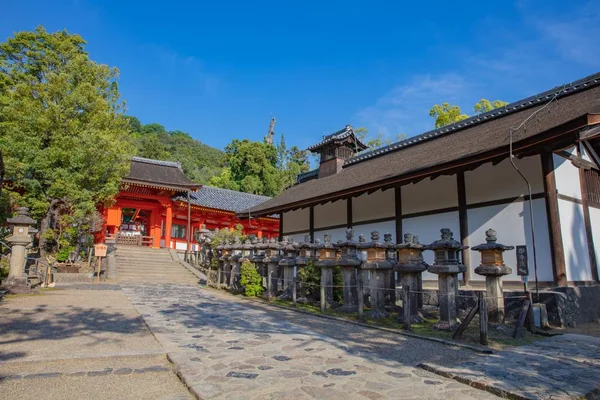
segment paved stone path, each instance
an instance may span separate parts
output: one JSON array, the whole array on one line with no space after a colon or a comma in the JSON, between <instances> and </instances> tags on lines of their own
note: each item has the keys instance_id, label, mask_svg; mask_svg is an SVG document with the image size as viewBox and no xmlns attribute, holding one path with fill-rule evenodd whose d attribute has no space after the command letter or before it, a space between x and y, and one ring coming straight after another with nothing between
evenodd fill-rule
<instances>
[{"instance_id":1,"label":"paved stone path","mask_svg":"<svg viewBox=\"0 0 600 400\"><path fill-rule=\"evenodd\" d=\"M191 391L201 398L236 399L411 399L493 399L493 395L415 367L414 361L404 362L401 356L390 358L367 350L358 343L350 348L345 341L335 339L292 321L281 311L229 296L190 286L137 284L139 285L121 285L175 365L180 375ZM400 336L397 341L388 345L409 346L415 354L422 348L424 355L437 352L444 355L448 347L439 344ZM344 329L344 323L326 320L330 327ZM363 335L380 335L377 331L361 328ZM465 349L455 350L462 353L475 354Z\"/></svg>"},{"instance_id":2,"label":"paved stone path","mask_svg":"<svg viewBox=\"0 0 600 400\"><path fill-rule=\"evenodd\" d=\"M600 398L600 338L580 335L567 334L546 339L530 345L499 352L489 357L463 363L451 368L428 364L424 365L427 369L463 382L492 391L501 396L522 399L558 399L581 398Z\"/></svg>"},{"instance_id":3,"label":"paved stone path","mask_svg":"<svg viewBox=\"0 0 600 400\"><path fill-rule=\"evenodd\" d=\"M91 399L105 400L128 399L188 400L194 398L175 374L161 346L147 328L143 320L118 285L96 284L63 285L40 294L4 298L0 303L0 398L15 400L34 400L55 399L68 400Z\"/></svg>"}]
</instances>

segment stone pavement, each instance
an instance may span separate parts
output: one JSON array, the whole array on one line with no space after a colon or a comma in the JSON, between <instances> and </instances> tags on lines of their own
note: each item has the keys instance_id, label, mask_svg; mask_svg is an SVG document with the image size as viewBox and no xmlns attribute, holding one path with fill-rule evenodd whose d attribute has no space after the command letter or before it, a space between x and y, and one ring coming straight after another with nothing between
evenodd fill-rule
<instances>
[{"instance_id":1,"label":"stone pavement","mask_svg":"<svg viewBox=\"0 0 600 400\"><path fill-rule=\"evenodd\" d=\"M0 303L0 397L8 399L159 399L163 400L188 399L193 398L173 371L162 348L145 325L141 317L117 285L101 284L82 284L67 286L39 294L5 298Z\"/></svg>"},{"instance_id":2,"label":"stone pavement","mask_svg":"<svg viewBox=\"0 0 600 400\"><path fill-rule=\"evenodd\" d=\"M451 368L425 363L424 367L439 374L492 392L504 397L519 399L558 399L581 398L600 398L600 338L580 335L567 334L539 341L529 345L502 351L489 357L459 364Z\"/></svg>"},{"instance_id":3,"label":"stone pavement","mask_svg":"<svg viewBox=\"0 0 600 400\"><path fill-rule=\"evenodd\" d=\"M416 354L422 353L421 361L435 359L445 354L465 360L479 356L470 351L412 338L396 336L386 345L392 357L386 356L384 351L370 351L356 335L349 341L334 339L319 328L313 328L307 323L298 324L283 311L260 304L195 287L171 285L123 285L123 289L136 307L177 368L180 375L191 391L201 398L236 399L411 399L491 399L495 396L415 367ZM297 318L318 320L328 325L329 329L344 332L346 323L295 314ZM354 326L353 329L360 328L363 341L372 347L380 349L376 343L370 343L370 338L384 333ZM408 355L408 362L391 348L404 348Z\"/></svg>"}]
</instances>

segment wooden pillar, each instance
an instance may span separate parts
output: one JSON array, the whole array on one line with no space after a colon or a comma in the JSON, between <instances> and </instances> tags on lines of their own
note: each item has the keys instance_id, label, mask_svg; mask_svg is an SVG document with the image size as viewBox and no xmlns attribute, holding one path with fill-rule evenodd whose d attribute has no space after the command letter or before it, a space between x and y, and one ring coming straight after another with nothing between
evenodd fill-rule
<instances>
[{"instance_id":1,"label":"wooden pillar","mask_svg":"<svg viewBox=\"0 0 600 400\"><path fill-rule=\"evenodd\" d=\"M165 206L166 208L165 235L164 234L165 240L165 247L167 248L171 248L172 244L171 245L172 239L171 235L172 233L172 223L173 217L172 212L173 212L171 203ZM159 237L159 241L160 243L160 239Z\"/></svg>"},{"instance_id":2,"label":"wooden pillar","mask_svg":"<svg viewBox=\"0 0 600 400\"><path fill-rule=\"evenodd\" d=\"M191 234L192 236L191 227L191 207L190 198L191 190L187 190L187 219L186 240L186 253L189 253L191 249Z\"/></svg>"},{"instance_id":3,"label":"wooden pillar","mask_svg":"<svg viewBox=\"0 0 600 400\"><path fill-rule=\"evenodd\" d=\"M156 248L160 248L161 228L161 211L159 206L151 210L150 223L151 227L150 228L150 234L153 238L153 243L152 247Z\"/></svg>"},{"instance_id":4,"label":"wooden pillar","mask_svg":"<svg viewBox=\"0 0 600 400\"><path fill-rule=\"evenodd\" d=\"M315 239L314 234L314 207L312 206L310 206L309 211L309 234L311 238L311 242L312 240L314 242Z\"/></svg>"},{"instance_id":5,"label":"wooden pillar","mask_svg":"<svg viewBox=\"0 0 600 400\"><path fill-rule=\"evenodd\" d=\"M280 214L279 224L279 228L278 233L279 239L278 239L280 242L283 241L283 228L284 218L284 214L282 211Z\"/></svg>"},{"instance_id":6,"label":"wooden pillar","mask_svg":"<svg viewBox=\"0 0 600 400\"><path fill-rule=\"evenodd\" d=\"M542 165L542 170L544 178L544 185L546 208L548 222L552 260L553 274L555 283L561 286L567 286L567 282L565 260L558 204L558 196L555 178L554 169L553 156L551 152L546 152L541 155Z\"/></svg>"},{"instance_id":7,"label":"wooden pillar","mask_svg":"<svg viewBox=\"0 0 600 400\"><path fill-rule=\"evenodd\" d=\"M401 190L401 186L396 186L394 189L395 214L395 229L396 243L400 245L403 241L403 237L402 214L402 203Z\"/></svg>"},{"instance_id":8,"label":"wooden pillar","mask_svg":"<svg viewBox=\"0 0 600 400\"><path fill-rule=\"evenodd\" d=\"M457 172L457 184L458 202L459 222L460 236L462 245L469 246L468 234L469 236L467 210L465 178L464 171ZM463 284L468 286L471 279L471 270L470 253L469 249L461 250L461 255L463 263L467 268L463 274Z\"/></svg>"},{"instance_id":9,"label":"wooden pillar","mask_svg":"<svg viewBox=\"0 0 600 400\"><path fill-rule=\"evenodd\" d=\"M353 206L352 197L348 197L346 200L347 206L347 228L352 228L353 226Z\"/></svg>"},{"instance_id":10,"label":"wooden pillar","mask_svg":"<svg viewBox=\"0 0 600 400\"><path fill-rule=\"evenodd\" d=\"M590 213L589 211L587 183L585 177L585 171L583 168L579 168L579 172L581 192L583 215L586 235L588 251L592 276L593 279L598 283L599 279L594 242L593 233L591 225ZM582 144L577 145L577 154L581 157L580 147Z\"/></svg>"}]
</instances>

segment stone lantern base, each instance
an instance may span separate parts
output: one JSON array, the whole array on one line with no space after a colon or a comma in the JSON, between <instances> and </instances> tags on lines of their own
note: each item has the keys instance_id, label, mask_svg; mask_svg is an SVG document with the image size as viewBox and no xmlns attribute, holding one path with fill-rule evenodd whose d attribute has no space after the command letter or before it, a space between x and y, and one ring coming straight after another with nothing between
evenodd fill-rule
<instances>
[{"instance_id":1,"label":"stone lantern base","mask_svg":"<svg viewBox=\"0 0 600 400\"><path fill-rule=\"evenodd\" d=\"M422 294L418 293L411 293L421 291L419 286L422 274L427 268L427 264L397 264L394 269L400 274L400 282L403 288L408 286L411 292L410 303L410 315L412 323L421 323L425 321L424 317L420 311L423 303L419 301L422 299ZM404 322L404 313L400 313L399 318L400 322Z\"/></svg>"},{"instance_id":2,"label":"stone lantern base","mask_svg":"<svg viewBox=\"0 0 600 400\"><path fill-rule=\"evenodd\" d=\"M443 330L448 330L453 331L460 325L460 321L457 316L458 312L456 298L458 294L458 274L463 272L466 268L464 265L457 264L453 265L434 265L429 267L428 271L438 275L439 298L440 320L434 327L434 329Z\"/></svg>"},{"instance_id":3,"label":"stone lantern base","mask_svg":"<svg viewBox=\"0 0 600 400\"><path fill-rule=\"evenodd\" d=\"M488 322L495 324L503 324L505 320L505 312L503 294L502 276L512 273L512 268L505 266L488 266L480 265L475 269L475 273L485 276L486 280L486 293L488 308Z\"/></svg>"},{"instance_id":4,"label":"stone lantern base","mask_svg":"<svg viewBox=\"0 0 600 400\"><path fill-rule=\"evenodd\" d=\"M315 265L321 269L320 294L320 303L321 311L331 308L335 305L333 297L333 269L338 263L334 260L322 260L315 262Z\"/></svg>"},{"instance_id":5,"label":"stone lantern base","mask_svg":"<svg viewBox=\"0 0 600 400\"><path fill-rule=\"evenodd\" d=\"M371 277L369 283L371 310L368 314L369 318L378 319L389 317L390 314L385 310L386 296L389 286L389 282L388 273L391 267L387 261L372 262L367 262L363 264L362 269L367 270L371 272Z\"/></svg>"},{"instance_id":6,"label":"stone lantern base","mask_svg":"<svg viewBox=\"0 0 600 400\"><path fill-rule=\"evenodd\" d=\"M29 286L27 277L24 273L20 276L10 276L4 279L1 286L3 289L8 290L9 293L16 294L22 294L31 292L31 287Z\"/></svg>"},{"instance_id":7,"label":"stone lantern base","mask_svg":"<svg viewBox=\"0 0 600 400\"><path fill-rule=\"evenodd\" d=\"M341 312L346 312L351 313L358 312L359 303L357 285L358 287L356 268L360 265L360 261L357 260L355 266L342 266L343 288L343 305L335 310ZM358 273L361 273L359 269Z\"/></svg>"}]
</instances>

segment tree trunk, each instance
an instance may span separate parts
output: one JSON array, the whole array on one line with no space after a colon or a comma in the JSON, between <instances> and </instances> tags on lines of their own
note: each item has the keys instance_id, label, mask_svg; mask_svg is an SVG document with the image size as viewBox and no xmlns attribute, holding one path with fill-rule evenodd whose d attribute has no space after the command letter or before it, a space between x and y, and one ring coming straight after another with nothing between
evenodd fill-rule
<instances>
[{"instance_id":1,"label":"tree trunk","mask_svg":"<svg viewBox=\"0 0 600 400\"><path fill-rule=\"evenodd\" d=\"M0 149L0 197L2 194L2 192L5 174L5 167L3 159L2 151Z\"/></svg>"},{"instance_id":2,"label":"tree trunk","mask_svg":"<svg viewBox=\"0 0 600 400\"><path fill-rule=\"evenodd\" d=\"M40 222L39 239L39 244L40 258L45 259L47 254L47 241L45 237L45 233L50 228L52 220L54 217L60 200L56 199L53 199L50 204L47 211L46 215L42 218Z\"/></svg>"}]
</instances>

